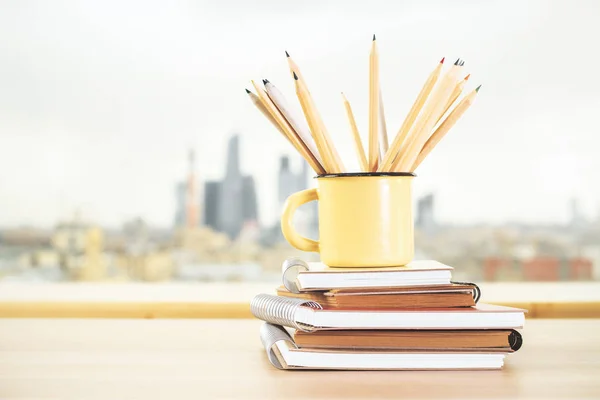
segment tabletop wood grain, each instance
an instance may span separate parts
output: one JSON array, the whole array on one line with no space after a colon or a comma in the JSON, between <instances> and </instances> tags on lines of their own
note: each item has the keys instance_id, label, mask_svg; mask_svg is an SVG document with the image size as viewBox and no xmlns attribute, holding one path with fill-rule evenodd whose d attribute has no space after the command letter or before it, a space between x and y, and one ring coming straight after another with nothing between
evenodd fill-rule
<instances>
[{"instance_id":1,"label":"tabletop wood grain","mask_svg":"<svg viewBox=\"0 0 600 400\"><path fill-rule=\"evenodd\" d=\"M600 398L600 320L591 319L581 320L528 320L523 332L524 346L520 351L507 357L505 367L502 371L363 372L281 371L274 369L268 362L258 336L260 322L255 320L200 320L57 319L0 319L0 399L218 399L225 398L248 399L273 399L448 398Z\"/></svg>"}]
</instances>

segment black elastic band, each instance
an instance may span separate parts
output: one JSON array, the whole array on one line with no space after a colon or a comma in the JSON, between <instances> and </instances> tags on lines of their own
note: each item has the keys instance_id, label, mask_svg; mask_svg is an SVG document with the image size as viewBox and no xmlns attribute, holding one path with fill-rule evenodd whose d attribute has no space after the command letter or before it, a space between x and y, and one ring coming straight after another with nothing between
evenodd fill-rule
<instances>
[{"instance_id":1,"label":"black elastic band","mask_svg":"<svg viewBox=\"0 0 600 400\"><path fill-rule=\"evenodd\" d=\"M478 302L481 296L481 291L479 287L475 283L469 282L463 282L451 281L452 284L456 284L472 286L473 288L473 296L475 304Z\"/></svg>"},{"instance_id":2,"label":"black elastic band","mask_svg":"<svg viewBox=\"0 0 600 400\"><path fill-rule=\"evenodd\" d=\"M519 350L521 348L523 341L522 336L519 332L515 330L511 330L511 332L509 336L509 344L512 350L515 351Z\"/></svg>"}]
</instances>

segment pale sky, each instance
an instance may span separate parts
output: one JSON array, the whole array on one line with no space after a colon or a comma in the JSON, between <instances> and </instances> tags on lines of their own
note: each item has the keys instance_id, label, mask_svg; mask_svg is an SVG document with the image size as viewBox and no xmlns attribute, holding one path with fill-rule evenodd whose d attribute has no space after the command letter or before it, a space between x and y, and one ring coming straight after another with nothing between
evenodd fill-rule
<instances>
[{"instance_id":1,"label":"pale sky","mask_svg":"<svg viewBox=\"0 0 600 400\"><path fill-rule=\"evenodd\" d=\"M421 166L415 184L416 197L433 190L437 195L437 218L452 223L520 221L549 223L567 221L569 198L578 197L588 217L595 217L600 209L600 187L598 183L600 135L596 113L600 111L599 53L598 48L600 3L593 1L240 1L70 1L11 1L0 4L0 227L28 224L49 226L79 210L86 220L117 227L127 219L139 216L156 226L171 226L175 209L174 184L185 177L187 149L196 148L199 174L204 179L220 178L224 170L225 143L232 132L242 133L242 169L256 178L262 223L271 223L278 218L276 186L279 155L296 155L287 142L256 111L243 92L251 79L268 78L296 103L284 53L287 49L302 69L327 126L347 165L356 166L340 91L344 91L352 104L364 139L367 131L369 49L372 33L377 34L381 60L381 78L389 134L394 135L426 77L441 57L466 59L465 69L472 73L469 88L484 84L476 103Z\"/></svg>"}]
</instances>

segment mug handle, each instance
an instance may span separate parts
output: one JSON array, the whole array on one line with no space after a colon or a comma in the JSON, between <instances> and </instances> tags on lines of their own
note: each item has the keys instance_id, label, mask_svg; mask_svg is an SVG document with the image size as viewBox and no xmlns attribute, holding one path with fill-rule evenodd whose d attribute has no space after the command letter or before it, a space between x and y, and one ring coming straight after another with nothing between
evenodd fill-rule
<instances>
[{"instance_id":1,"label":"mug handle","mask_svg":"<svg viewBox=\"0 0 600 400\"><path fill-rule=\"evenodd\" d=\"M281 226L282 232L286 240L294 247L300 250L310 252L319 252L319 242L302 236L297 233L293 227L293 216L298 207L308 202L318 200L318 193L316 188L305 190L295 193L288 197L285 204L281 220Z\"/></svg>"}]
</instances>

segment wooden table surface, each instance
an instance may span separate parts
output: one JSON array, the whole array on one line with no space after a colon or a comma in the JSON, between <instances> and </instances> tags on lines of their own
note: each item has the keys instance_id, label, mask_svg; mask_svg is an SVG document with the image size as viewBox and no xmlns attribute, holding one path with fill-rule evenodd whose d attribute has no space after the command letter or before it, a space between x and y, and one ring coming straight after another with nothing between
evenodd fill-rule
<instances>
[{"instance_id":1,"label":"wooden table surface","mask_svg":"<svg viewBox=\"0 0 600 400\"><path fill-rule=\"evenodd\" d=\"M600 398L600 320L593 319L579 320L528 320L523 332L524 344L520 351L507 357L505 368L499 371L363 372L278 371L269 364L258 336L260 322L255 320L188 320L66 319L0 319L0 399L178 399L238 398L243 399L274 399L443 398Z\"/></svg>"}]
</instances>

